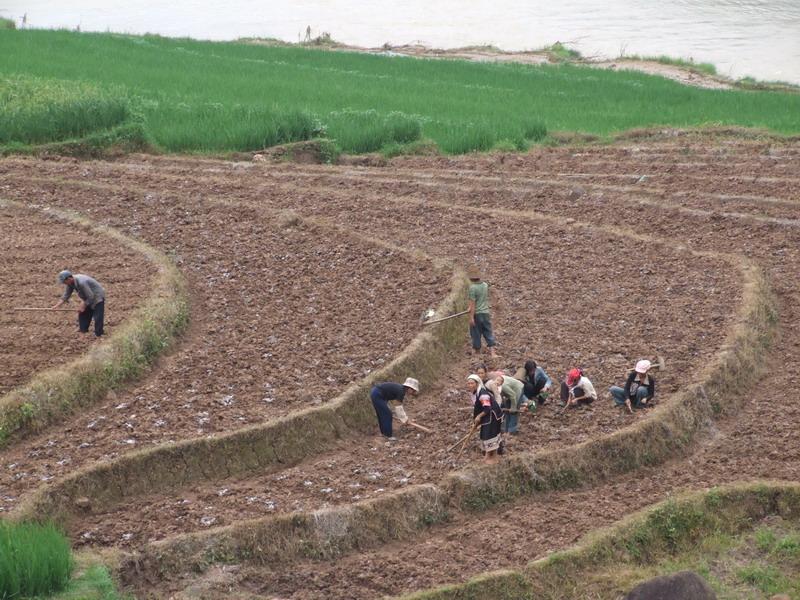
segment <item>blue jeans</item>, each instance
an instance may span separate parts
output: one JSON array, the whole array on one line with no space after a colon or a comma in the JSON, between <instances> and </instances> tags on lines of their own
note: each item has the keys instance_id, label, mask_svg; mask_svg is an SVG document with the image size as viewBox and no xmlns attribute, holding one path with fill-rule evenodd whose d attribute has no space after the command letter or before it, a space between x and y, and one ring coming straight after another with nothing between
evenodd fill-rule
<instances>
[{"instance_id":1,"label":"blue jeans","mask_svg":"<svg viewBox=\"0 0 800 600\"><path fill-rule=\"evenodd\" d=\"M378 419L380 433L386 437L392 437L392 419L393 415L387 401L382 396L378 389L373 387L371 391L370 397Z\"/></svg>"},{"instance_id":2,"label":"blue jeans","mask_svg":"<svg viewBox=\"0 0 800 600\"><path fill-rule=\"evenodd\" d=\"M478 313L474 315L475 326L470 326L470 335L473 349L478 350L481 348L481 337L485 338L487 347L492 347L496 345L496 341L492 329L491 319L489 313Z\"/></svg>"},{"instance_id":3,"label":"blue jeans","mask_svg":"<svg viewBox=\"0 0 800 600\"><path fill-rule=\"evenodd\" d=\"M515 433L518 431L519 413L520 412L509 412L504 414L503 431L509 433ZM519 411L521 405L528 403L528 399L522 393L517 401L516 405L517 411Z\"/></svg>"},{"instance_id":4,"label":"blue jeans","mask_svg":"<svg viewBox=\"0 0 800 600\"><path fill-rule=\"evenodd\" d=\"M624 388L617 386L612 386L609 390L616 406L624 406L626 402L626 398ZM648 392L647 388L641 387L637 391L635 397L631 399L631 405L635 408L642 408L642 400L646 399Z\"/></svg>"}]
</instances>

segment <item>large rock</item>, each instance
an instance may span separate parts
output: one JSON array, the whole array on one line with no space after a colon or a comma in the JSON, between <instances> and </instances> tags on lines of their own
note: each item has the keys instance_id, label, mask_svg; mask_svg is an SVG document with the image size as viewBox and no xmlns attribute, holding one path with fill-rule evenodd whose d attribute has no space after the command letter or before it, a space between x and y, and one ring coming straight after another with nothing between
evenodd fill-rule
<instances>
[{"instance_id":1,"label":"large rock","mask_svg":"<svg viewBox=\"0 0 800 600\"><path fill-rule=\"evenodd\" d=\"M670 575L660 576L645 582L637 586L626 596L624 600L716 600L716 595L713 590L701 576L691 571L683 571Z\"/></svg>"}]
</instances>

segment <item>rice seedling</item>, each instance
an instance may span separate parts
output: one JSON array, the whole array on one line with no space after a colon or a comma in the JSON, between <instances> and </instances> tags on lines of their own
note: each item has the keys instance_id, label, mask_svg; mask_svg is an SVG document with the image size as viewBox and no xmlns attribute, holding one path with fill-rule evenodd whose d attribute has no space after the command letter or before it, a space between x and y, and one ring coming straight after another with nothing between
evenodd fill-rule
<instances>
[{"instance_id":1,"label":"rice seedling","mask_svg":"<svg viewBox=\"0 0 800 600\"><path fill-rule=\"evenodd\" d=\"M73 562L69 543L63 534L51 525L42 525L30 523L11 523L0 521L0 599L4 600L8 599L51 594L64 588L71 574Z\"/></svg>"}]
</instances>

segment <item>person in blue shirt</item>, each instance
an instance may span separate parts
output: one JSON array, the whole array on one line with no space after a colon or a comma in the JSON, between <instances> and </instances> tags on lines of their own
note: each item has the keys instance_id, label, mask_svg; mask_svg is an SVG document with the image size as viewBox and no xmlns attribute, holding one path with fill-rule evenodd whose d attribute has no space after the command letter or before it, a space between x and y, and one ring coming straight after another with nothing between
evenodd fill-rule
<instances>
[{"instance_id":1,"label":"person in blue shirt","mask_svg":"<svg viewBox=\"0 0 800 600\"><path fill-rule=\"evenodd\" d=\"M532 360L527 360L524 366L524 374L522 379L524 386L523 394L527 402L530 411L535 410L536 405L540 405L545 403L552 389L552 381L543 368L537 365L536 361ZM532 406L529 402L534 402Z\"/></svg>"}]
</instances>

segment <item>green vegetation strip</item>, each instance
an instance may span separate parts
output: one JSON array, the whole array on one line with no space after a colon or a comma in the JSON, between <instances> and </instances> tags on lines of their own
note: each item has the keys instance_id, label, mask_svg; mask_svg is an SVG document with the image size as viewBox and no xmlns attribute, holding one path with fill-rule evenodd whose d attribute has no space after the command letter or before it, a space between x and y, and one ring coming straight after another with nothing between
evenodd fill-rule
<instances>
[{"instance_id":1,"label":"green vegetation strip","mask_svg":"<svg viewBox=\"0 0 800 600\"><path fill-rule=\"evenodd\" d=\"M94 84L81 81L56 80L16 75L0 79L0 154L19 153L47 153L83 156L98 156L115 146L124 151L144 150L148 147L142 118L134 112L131 102L122 89L104 89Z\"/></svg>"},{"instance_id":2,"label":"green vegetation strip","mask_svg":"<svg viewBox=\"0 0 800 600\"><path fill-rule=\"evenodd\" d=\"M105 397L108 391L119 388L132 379L142 374L184 329L188 321L188 297L184 278L169 258L151 247L124 235L113 229L95 224L77 214L51 209L45 213L72 225L77 225L122 244L142 254L158 268L151 286L151 294L107 340L94 347L85 355L62 367L47 370L36 375L30 383L14 389L0 398L0 445L6 444L13 438L20 438L56 422L64 416ZM15 202L0 199L0 205L30 210Z\"/></svg>"},{"instance_id":3,"label":"green vegetation strip","mask_svg":"<svg viewBox=\"0 0 800 600\"><path fill-rule=\"evenodd\" d=\"M50 594L64 588L72 572L73 564L70 546L65 536L51 525L43 525L27 523L10 523L0 520L0 596L1 600Z\"/></svg>"},{"instance_id":4,"label":"green vegetation strip","mask_svg":"<svg viewBox=\"0 0 800 600\"><path fill-rule=\"evenodd\" d=\"M305 409L271 421L218 436L166 444L125 455L112 461L88 466L33 494L14 513L16 519L37 518L67 519L77 510L76 499L90 498L91 510L102 511L125 499L175 489L196 482L257 473L278 466L285 467L326 450L339 439L374 426L374 412L368 395L374 382L400 379L413 375L424 385L433 384L454 350L463 344L463 321L453 319L420 332L402 352L386 366L347 388L340 396L323 406ZM466 304L466 275L458 268L454 274L450 293L437 308L437 314L442 315L458 311ZM396 252L407 254L415 261L432 259L419 252L411 252L379 240L348 233L359 240L392 248ZM289 210L277 216L283 226L290 226L304 220ZM337 236L344 233L337 229Z\"/></svg>"},{"instance_id":5,"label":"green vegetation strip","mask_svg":"<svg viewBox=\"0 0 800 600\"><path fill-rule=\"evenodd\" d=\"M0 72L16 77L34 77L46 81L80 82L127 98L133 115L140 117L146 140L169 152L253 151L267 146L321 137L335 140L340 150L353 153L382 150L395 155L409 145L416 152L421 141L431 139L442 152L453 154L499 148L519 150L544 139L548 131L567 131L606 136L633 128L665 126L682 128L715 125L763 128L781 134L800 134L800 94L691 88L663 78L630 71L607 71L571 64L532 65L420 59L249 43L219 43L145 36L79 33L63 31L0 31ZM558 46L553 55L569 60L569 50ZM40 126L30 122L31 132Z\"/></svg>"},{"instance_id":6,"label":"green vegetation strip","mask_svg":"<svg viewBox=\"0 0 800 600\"><path fill-rule=\"evenodd\" d=\"M591 534L575 548L535 561L520 570L508 570L484 574L467 582L404 596L404 600L464 600L490 597L508 599L619 598L640 582L661 574L684 570L696 570L707 579L722 597L766 597L775 593L790 593L794 598L800 591L800 485L785 483L749 483L723 487L668 500L629 517L613 527ZM781 520L778 532L768 524L776 516Z\"/></svg>"}]
</instances>

